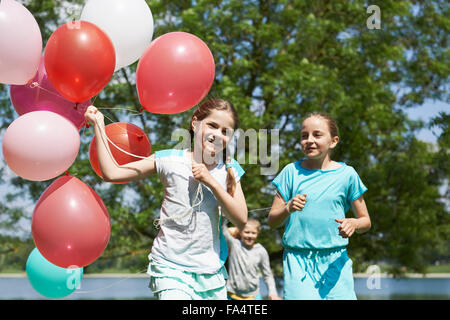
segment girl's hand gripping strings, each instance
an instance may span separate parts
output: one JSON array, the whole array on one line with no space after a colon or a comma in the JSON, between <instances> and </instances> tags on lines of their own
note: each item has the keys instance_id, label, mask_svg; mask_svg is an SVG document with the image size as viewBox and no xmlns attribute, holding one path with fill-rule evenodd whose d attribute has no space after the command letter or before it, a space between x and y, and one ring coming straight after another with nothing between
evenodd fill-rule
<instances>
[{"instance_id":1,"label":"girl's hand gripping strings","mask_svg":"<svg viewBox=\"0 0 450 320\"><path fill-rule=\"evenodd\" d=\"M85 119L93 125L99 125L103 127L104 128L105 127L104 120L104 116L101 112L100 113L96 107L91 105L86 110L85 115Z\"/></svg>"},{"instance_id":2,"label":"girl's hand gripping strings","mask_svg":"<svg viewBox=\"0 0 450 320\"><path fill-rule=\"evenodd\" d=\"M235 194L232 196L224 189L210 173L206 166L203 164L198 163L192 158L192 170L194 178L209 188L216 197L226 217L239 229L243 229L247 220L248 212L244 196L240 182L237 182Z\"/></svg>"},{"instance_id":3,"label":"girl's hand gripping strings","mask_svg":"<svg viewBox=\"0 0 450 320\"><path fill-rule=\"evenodd\" d=\"M192 170L194 178L205 185L206 186L211 189L213 185L216 181L207 168L204 163L197 163L193 158L192 160Z\"/></svg>"},{"instance_id":4,"label":"girl's hand gripping strings","mask_svg":"<svg viewBox=\"0 0 450 320\"><path fill-rule=\"evenodd\" d=\"M97 148L97 155L99 160L99 164L103 180L107 182L126 182L140 180L156 173L154 154L148 157L143 157L136 155L132 155L141 159L124 165L119 165L114 158L109 147L110 143L121 151L126 153L126 151L122 150L110 141L106 134L103 114L94 106L89 106L84 115L86 120L93 124L96 138Z\"/></svg>"}]
</instances>

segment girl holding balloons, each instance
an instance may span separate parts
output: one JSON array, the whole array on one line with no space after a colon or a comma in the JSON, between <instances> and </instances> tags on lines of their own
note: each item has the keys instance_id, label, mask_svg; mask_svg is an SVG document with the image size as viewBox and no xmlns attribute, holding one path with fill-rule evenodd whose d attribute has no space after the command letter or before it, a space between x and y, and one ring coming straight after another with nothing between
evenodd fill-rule
<instances>
[{"instance_id":1,"label":"girl holding balloons","mask_svg":"<svg viewBox=\"0 0 450 320\"><path fill-rule=\"evenodd\" d=\"M166 300L207 299L226 299L226 271L224 264L228 253L224 237L221 231L221 219L218 208L220 206L225 215L236 227L241 228L245 225L247 218L247 208L240 181L244 171L235 160L224 161L224 151L231 137L230 133L239 125L238 114L231 103L221 99L211 99L200 105L194 113L191 123L190 131L194 147L193 151L173 149L158 151L147 158L119 166L111 155L104 129L104 117L94 106L89 106L85 114L86 119L94 125L95 133L98 138L97 149L100 168L105 181L117 182L143 179L157 173L164 187L164 198L161 206L160 217L157 221L160 231L154 241L149 260L150 289L156 294L158 299Z\"/></svg>"}]
</instances>

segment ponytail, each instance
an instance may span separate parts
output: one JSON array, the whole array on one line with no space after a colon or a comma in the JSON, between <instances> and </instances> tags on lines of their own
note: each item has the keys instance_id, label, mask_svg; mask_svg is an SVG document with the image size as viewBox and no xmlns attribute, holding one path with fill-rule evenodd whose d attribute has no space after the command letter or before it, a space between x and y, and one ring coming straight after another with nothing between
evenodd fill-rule
<instances>
[{"instance_id":1,"label":"ponytail","mask_svg":"<svg viewBox=\"0 0 450 320\"><path fill-rule=\"evenodd\" d=\"M235 181L233 170L231 166L227 166L227 176L226 180L227 192L233 197L236 189L236 179Z\"/></svg>"}]
</instances>

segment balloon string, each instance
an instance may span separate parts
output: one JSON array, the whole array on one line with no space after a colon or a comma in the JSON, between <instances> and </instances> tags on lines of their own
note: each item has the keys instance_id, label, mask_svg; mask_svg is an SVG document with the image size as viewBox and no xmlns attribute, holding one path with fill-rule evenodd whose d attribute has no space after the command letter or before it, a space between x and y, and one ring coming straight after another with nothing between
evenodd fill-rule
<instances>
[{"instance_id":1,"label":"balloon string","mask_svg":"<svg viewBox=\"0 0 450 320\"><path fill-rule=\"evenodd\" d=\"M273 207L265 207L267 208L263 208L248 210L249 214L251 212L256 212L265 210L266 211L271 209Z\"/></svg>"},{"instance_id":2,"label":"balloon string","mask_svg":"<svg viewBox=\"0 0 450 320\"><path fill-rule=\"evenodd\" d=\"M61 94L53 92L43 87L37 82L35 81L30 84L30 88L36 88L36 87L42 90L47 92L48 93L60 98L66 100Z\"/></svg>"},{"instance_id":3,"label":"balloon string","mask_svg":"<svg viewBox=\"0 0 450 320\"><path fill-rule=\"evenodd\" d=\"M159 229L160 227L165 221L182 219L190 215L194 212L195 207L199 206L203 201L203 192L202 187L200 181L197 188L197 189L192 206L183 214L171 217L161 218L155 219L153 225L154 223L155 228ZM104 138L119 150L123 152L128 155L143 159L147 159L150 160L149 157L144 157L132 154L122 149L116 145L107 137L105 129L100 125L97 118L95 120L99 129L101 130L101 137L106 146ZM113 156L109 150L109 154L113 159ZM200 195L200 199L198 202L196 201ZM153 158L152 161L156 161Z\"/></svg>"},{"instance_id":4,"label":"balloon string","mask_svg":"<svg viewBox=\"0 0 450 320\"><path fill-rule=\"evenodd\" d=\"M86 136L85 132L89 125L87 121L86 120L84 127L83 125L82 136Z\"/></svg>"},{"instance_id":5,"label":"balloon string","mask_svg":"<svg viewBox=\"0 0 450 320\"><path fill-rule=\"evenodd\" d=\"M203 200L203 194L201 189L201 184L199 184L194 201L193 207L188 210L185 214L179 216L173 217L164 218L163 220L157 218L154 222L155 227L157 228L166 220L176 220L181 219L187 216L195 207L200 205ZM142 159L146 159L150 160L149 158L138 155L133 154L126 151L119 147L113 142L109 138L106 134L105 130L99 124L99 128L103 131L104 135L109 143L122 152L133 157ZM45 91L62 99L66 99L61 95L51 91L43 87L36 81L30 84L30 88L35 88L37 87ZM124 110L129 112L135 115L139 115L142 113L129 108L122 108L118 107L110 108L102 107L98 110ZM253 212L270 209L271 207L263 208L251 210L247 212ZM200 191L201 195L201 201L196 204L195 202ZM104 116L113 123L116 122L105 115ZM93 105L98 96L97 94L91 104ZM84 135L86 127L84 125L82 134Z\"/></svg>"},{"instance_id":6,"label":"balloon string","mask_svg":"<svg viewBox=\"0 0 450 320\"><path fill-rule=\"evenodd\" d=\"M45 91L50 94L66 101L68 100L63 96L57 92L53 92L41 86L38 82L35 81L30 84L30 88L36 88L36 87L44 91ZM74 105L74 109L77 109L79 104L74 102L75 106Z\"/></svg>"},{"instance_id":7,"label":"balloon string","mask_svg":"<svg viewBox=\"0 0 450 320\"><path fill-rule=\"evenodd\" d=\"M201 183L199 182L193 202L192 206L183 214L178 215L169 217L155 219L153 224L156 229L159 229L162 224L167 221L174 220L180 220L190 215L194 212L195 207L199 207L203 201L203 189ZM197 200L200 195L200 198L197 203Z\"/></svg>"},{"instance_id":8,"label":"balloon string","mask_svg":"<svg viewBox=\"0 0 450 320\"><path fill-rule=\"evenodd\" d=\"M113 107L111 108L102 107L99 107L98 110L123 110L128 111L134 115L139 115L142 113L130 108ZM112 120L108 118L109 121L113 122L115 121L111 121Z\"/></svg>"},{"instance_id":9,"label":"balloon string","mask_svg":"<svg viewBox=\"0 0 450 320\"><path fill-rule=\"evenodd\" d=\"M105 128L98 123L98 119L94 120L96 121L97 125L101 131L101 137L102 139L106 138L107 141L116 148L122 152L133 157L139 158L142 159L146 159L150 160L149 157L142 156L133 154L128 152L129 151L124 150L116 145L115 143L110 140L106 133ZM109 155L112 157L112 154ZM110 120L109 117L108 119ZM106 146L106 143L105 144Z\"/></svg>"},{"instance_id":10,"label":"balloon string","mask_svg":"<svg viewBox=\"0 0 450 320\"><path fill-rule=\"evenodd\" d=\"M36 88L38 88L46 92L62 99L67 100L64 96L57 92L54 92L47 89L43 87L36 81L29 83L29 87L33 89ZM119 109L131 111L135 111L135 110L123 108L97 108L100 109ZM94 98L91 103L91 105L94 105L94 103L98 96L98 93ZM80 102L76 103L75 102L75 107L78 107L79 103Z\"/></svg>"},{"instance_id":11,"label":"balloon string","mask_svg":"<svg viewBox=\"0 0 450 320\"><path fill-rule=\"evenodd\" d=\"M97 123L97 124L102 131L102 139L104 135L109 143L110 142L114 147L115 147L122 152L123 152L131 156L143 159L147 159L150 160L149 157L144 157L130 153L122 149L116 145L108 138L104 129L100 126L98 122ZM200 205L203 200L203 194L200 185L199 185L194 201L194 205L191 209L193 210L193 208ZM249 213L261 211L266 210L266 211L271 209L271 207L265 207L267 208L263 208L253 209L248 211ZM159 219L155 219L154 224L154 225L158 229L161 224ZM197 200L197 196L201 191L201 199L202 199L197 205L195 202ZM177 218L173 217L173 219L181 219L187 216L190 212L186 212L186 213ZM163 219L165 220L171 220L170 217L168 218ZM166 160L164 161L168 162L171 160ZM112 120L108 118L110 121ZM175 162L177 161L172 161Z\"/></svg>"},{"instance_id":12,"label":"balloon string","mask_svg":"<svg viewBox=\"0 0 450 320\"><path fill-rule=\"evenodd\" d=\"M123 278L108 285L103 287L92 290L88 290L82 291L77 289L72 293L79 294L86 294L99 292L113 287L123 282L132 278L136 275L146 273L148 269L145 269L140 271ZM269 208L263 208L259 209L251 210L248 212L259 210L269 209L272 207L267 207ZM172 218L183 218L177 216ZM164 221L169 220L167 217ZM197 192L196 196L200 193L198 192ZM186 216L187 214L183 215ZM200 183L199 186L200 188Z\"/></svg>"},{"instance_id":13,"label":"balloon string","mask_svg":"<svg viewBox=\"0 0 450 320\"><path fill-rule=\"evenodd\" d=\"M94 105L96 98L97 100L98 95L98 93L94 98L92 102L91 101L91 105Z\"/></svg>"},{"instance_id":14,"label":"balloon string","mask_svg":"<svg viewBox=\"0 0 450 320\"><path fill-rule=\"evenodd\" d=\"M135 110L130 109L126 108L122 108L116 107L114 108L98 108L96 109L115 110L127 110L133 112L135 112ZM102 115L112 123L110 125L118 124L116 122L104 114ZM136 137L142 137L140 134L134 133L130 133ZM141 156L136 155L128 154L138 158ZM135 113L134 115L139 115L139 113ZM125 152L127 151L119 150ZM106 131L105 134L106 136Z\"/></svg>"},{"instance_id":15,"label":"balloon string","mask_svg":"<svg viewBox=\"0 0 450 320\"><path fill-rule=\"evenodd\" d=\"M137 111L130 108L126 108L116 107L113 108L99 107L98 110L124 110L133 113L135 113L131 115L133 116L141 114L137 112ZM85 129L88 128L89 128L89 124L86 120L86 124L87 125L83 126L83 130L82 135L85 136ZM112 124L116 122L104 114L103 114L105 118L107 118L111 123ZM134 133L132 133L134 136L139 137L139 135ZM135 157L139 157L141 156L133 155L131 156ZM126 151L120 150L124 152ZM110 142L114 145L111 141Z\"/></svg>"},{"instance_id":16,"label":"balloon string","mask_svg":"<svg viewBox=\"0 0 450 320\"><path fill-rule=\"evenodd\" d=\"M158 230L162 224L166 221L171 220L177 220L182 219L189 215L193 212L195 207L199 206L203 201L203 191L200 183L199 183L193 203L192 207L190 208L183 214L172 217L161 218L155 219L153 224ZM120 151L126 154L137 158L150 160L149 157L146 157L133 154L119 147L113 142L109 138L106 134L105 130L99 123L97 118L96 122L102 133L101 136L102 139L106 138L109 143ZM270 206L265 208L260 208L247 211L250 212L249 213L272 209ZM104 109L121 109L128 110L123 108L101 108ZM111 119L104 115L104 116L113 123L115 122ZM200 194L200 200L196 203L197 199ZM110 156L113 157L111 153L110 152ZM104 139L103 141L106 145Z\"/></svg>"},{"instance_id":17,"label":"balloon string","mask_svg":"<svg viewBox=\"0 0 450 320\"><path fill-rule=\"evenodd\" d=\"M124 281L129 279L138 274L141 274L147 271L147 269L146 269L144 270L143 270L128 276L120 280L114 282L104 287L92 290L84 291L75 290L74 293L81 294L92 293L102 291L106 289L110 288Z\"/></svg>"}]
</instances>

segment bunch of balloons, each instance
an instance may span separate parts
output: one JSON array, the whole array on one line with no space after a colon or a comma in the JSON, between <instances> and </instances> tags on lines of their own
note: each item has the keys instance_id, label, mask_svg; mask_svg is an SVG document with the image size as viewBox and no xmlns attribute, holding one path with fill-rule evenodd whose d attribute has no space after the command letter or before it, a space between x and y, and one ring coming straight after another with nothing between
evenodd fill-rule
<instances>
[{"instance_id":1,"label":"bunch of balloons","mask_svg":"<svg viewBox=\"0 0 450 320\"><path fill-rule=\"evenodd\" d=\"M139 61L136 73L136 88L141 106L149 112L163 114L179 113L194 107L208 94L214 80L215 72L214 59L207 45L197 37L187 32L172 32L163 35L153 41L153 16L145 0L86 0L80 21L71 21L58 27L49 38L44 51L40 29L33 15L21 4L14 0L0 0L0 83L9 85L11 101L19 117L10 124L2 138L2 148L5 161L10 169L24 180L45 181L56 178L44 192L35 206L32 219L32 234L36 247L27 259L26 270L30 283L42 295L52 298L61 298L73 292L80 283L84 267L96 260L104 252L110 237L110 218L104 203L94 190L76 177L63 175L77 158L80 146L79 130L85 126L84 114L91 101L110 81L114 72ZM151 144L143 130L129 123L117 122L105 127L113 157L120 166L151 154ZM94 136L91 142L89 155L92 168L101 177Z\"/></svg>"}]
</instances>

